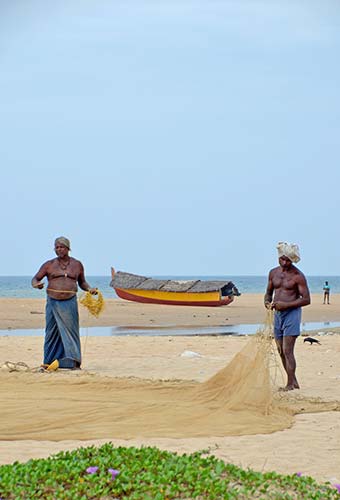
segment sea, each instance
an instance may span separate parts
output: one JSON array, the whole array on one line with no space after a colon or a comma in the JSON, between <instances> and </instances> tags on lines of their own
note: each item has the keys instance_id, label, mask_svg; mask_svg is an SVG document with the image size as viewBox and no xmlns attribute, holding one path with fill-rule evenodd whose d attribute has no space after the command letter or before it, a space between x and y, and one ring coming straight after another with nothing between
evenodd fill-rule
<instances>
[{"instance_id":1,"label":"sea","mask_svg":"<svg viewBox=\"0 0 340 500\"><path fill-rule=\"evenodd\" d=\"M267 276L243 276L152 276L155 278L163 279L186 280L219 280L232 281L241 294L254 293L264 293L267 285ZM5 298L45 298L45 290L39 290L31 288L31 276L0 276L0 297ZM340 293L340 276L306 276L309 287L311 293L322 293L323 284L327 280L330 286L331 293ZM110 286L111 276L87 276L86 279L91 286L96 287L100 290L105 298L117 298L114 289Z\"/></svg>"}]
</instances>

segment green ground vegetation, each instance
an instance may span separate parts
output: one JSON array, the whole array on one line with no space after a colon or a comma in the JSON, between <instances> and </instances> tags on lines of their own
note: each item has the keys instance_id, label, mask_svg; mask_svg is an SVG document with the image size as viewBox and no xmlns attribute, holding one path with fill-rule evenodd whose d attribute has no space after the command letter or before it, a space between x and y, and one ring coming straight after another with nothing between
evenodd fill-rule
<instances>
[{"instance_id":1,"label":"green ground vegetation","mask_svg":"<svg viewBox=\"0 0 340 500\"><path fill-rule=\"evenodd\" d=\"M24 499L29 500L45 499L50 500L62 499L83 500L88 499L105 500L132 499L130 500L214 499L273 499L277 500L304 499L340 499L340 494L336 485L318 483L310 477L301 475L298 470L294 475L281 475L274 472L262 473L243 469L226 463L212 455L209 450L183 455L161 450L155 447L116 447L110 442L98 448L94 447L80 448L71 452L61 452L46 459L33 459L25 463L18 462L0 467L0 500Z\"/></svg>"}]
</instances>

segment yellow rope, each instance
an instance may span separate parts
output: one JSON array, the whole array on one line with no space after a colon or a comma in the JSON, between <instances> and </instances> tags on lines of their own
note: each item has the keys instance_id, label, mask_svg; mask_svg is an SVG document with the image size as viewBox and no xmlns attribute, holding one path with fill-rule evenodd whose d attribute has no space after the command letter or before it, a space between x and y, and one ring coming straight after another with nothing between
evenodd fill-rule
<instances>
[{"instance_id":1,"label":"yellow rope","mask_svg":"<svg viewBox=\"0 0 340 500\"><path fill-rule=\"evenodd\" d=\"M104 299L102 294L98 289L96 296L96 297L89 292L84 293L79 300L79 301L82 305L88 309L88 310L93 316L98 317L101 313L104 307Z\"/></svg>"}]
</instances>

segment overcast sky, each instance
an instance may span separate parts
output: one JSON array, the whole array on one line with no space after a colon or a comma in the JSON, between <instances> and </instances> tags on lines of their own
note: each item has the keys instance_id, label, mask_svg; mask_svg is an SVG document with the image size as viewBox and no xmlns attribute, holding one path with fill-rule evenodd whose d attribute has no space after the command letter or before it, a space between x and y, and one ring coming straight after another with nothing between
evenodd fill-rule
<instances>
[{"instance_id":1,"label":"overcast sky","mask_svg":"<svg viewBox=\"0 0 340 500\"><path fill-rule=\"evenodd\" d=\"M34 275L41 263L53 257L53 238L62 234L71 239L73 255L84 263L87 275L109 275L111 265L118 270L151 275L264 275L277 263L276 243L283 240L299 243L302 257L299 267L308 275L340 275L339 193L340 189L340 1L238 0L155 1L105 0L2 0L0 6L0 155L1 250L0 275Z\"/></svg>"}]
</instances>

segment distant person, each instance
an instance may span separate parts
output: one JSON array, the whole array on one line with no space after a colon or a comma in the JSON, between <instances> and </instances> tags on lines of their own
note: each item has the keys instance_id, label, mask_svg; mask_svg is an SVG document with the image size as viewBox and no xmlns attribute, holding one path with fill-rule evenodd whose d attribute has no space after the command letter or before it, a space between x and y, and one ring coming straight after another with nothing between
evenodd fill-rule
<instances>
[{"instance_id":1,"label":"distant person","mask_svg":"<svg viewBox=\"0 0 340 500\"><path fill-rule=\"evenodd\" d=\"M31 281L33 288L43 289L44 285L41 280L47 276L46 324L44 346L44 363L42 367L48 371L52 371L58 368L79 369L81 365L81 354L78 307L77 298L77 283L82 290L97 294L97 289L90 287L85 278L83 266L81 262L69 256L70 248L70 241L64 237L59 237L55 240L54 249L57 257L44 263Z\"/></svg>"},{"instance_id":2,"label":"distant person","mask_svg":"<svg viewBox=\"0 0 340 500\"><path fill-rule=\"evenodd\" d=\"M325 281L323 288L324 295L323 298L323 304L326 304L327 302L328 306L330 304L329 300L330 294L330 287L328 283L328 281Z\"/></svg>"},{"instance_id":3,"label":"distant person","mask_svg":"<svg viewBox=\"0 0 340 500\"><path fill-rule=\"evenodd\" d=\"M310 294L305 276L294 264L300 261L299 249L297 245L283 242L279 242L277 246L279 261L279 266L273 269L269 272L267 288L264 299L265 307L270 308L274 310L274 335L279 354L281 358L283 366L287 375L287 385L282 389L288 391L300 388L296 376L296 362L294 354L294 350L296 339L300 334L301 312L302 307L310 304Z\"/></svg>"}]
</instances>

